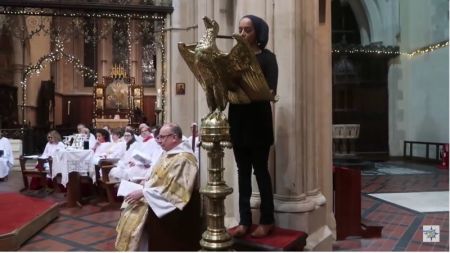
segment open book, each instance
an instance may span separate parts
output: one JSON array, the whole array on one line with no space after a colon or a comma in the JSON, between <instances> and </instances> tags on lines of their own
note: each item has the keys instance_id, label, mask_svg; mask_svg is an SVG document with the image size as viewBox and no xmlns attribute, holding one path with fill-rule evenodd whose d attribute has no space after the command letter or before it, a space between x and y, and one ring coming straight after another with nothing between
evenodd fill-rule
<instances>
[{"instance_id":1,"label":"open book","mask_svg":"<svg viewBox=\"0 0 450 253\"><path fill-rule=\"evenodd\" d=\"M133 155L132 157L136 160L143 164L150 164L151 162L151 157L148 155L144 153L137 150L135 150L133 151Z\"/></svg>"},{"instance_id":2,"label":"open book","mask_svg":"<svg viewBox=\"0 0 450 253\"><path fill-rule=\"evenodd\" d=\"M136 190L143 189L143 185L135 183L125 180L121 180L120 184L118 189L117 196L126 196L132 192Z\"/></svg>"}]
</instances>

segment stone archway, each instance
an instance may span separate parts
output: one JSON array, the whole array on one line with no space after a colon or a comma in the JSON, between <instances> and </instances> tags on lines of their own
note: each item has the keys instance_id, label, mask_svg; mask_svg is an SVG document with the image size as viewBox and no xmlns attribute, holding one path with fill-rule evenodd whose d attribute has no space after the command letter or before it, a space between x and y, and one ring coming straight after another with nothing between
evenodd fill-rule
<instances>
[{"instance_id":1,"label":"stone archway","mask_svg":"<svg viewBox=\"0 0 450 253\"><path fill-rule=\"evenodd\" d=\"M352 9L358 24L361 37L361 45L367 45L373 43L381 43L384 45L396 45L396 37L399 31L399 3L396 1L390 1L388 2L380 0L341 0L341 3L347 2Z\"/></svg>"}]
</instances>

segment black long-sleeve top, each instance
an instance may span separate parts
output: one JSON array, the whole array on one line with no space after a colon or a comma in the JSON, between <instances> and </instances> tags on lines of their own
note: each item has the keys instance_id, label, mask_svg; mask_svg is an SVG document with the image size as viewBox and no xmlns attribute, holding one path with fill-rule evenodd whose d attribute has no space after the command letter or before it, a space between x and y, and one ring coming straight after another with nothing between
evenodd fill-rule
<instances>
[{"instance_id":1,"label":"black long-sleeve top","mask_svg":"<svg viewBox=\"0 0 450 253\"><path fill-rule=\"evenodd\" d=\"M274 140L274 136L272 114L271 105L269 101L259 101L248 104L229 104L229 119L231 139L233 146L248 147L269 146L273 144ZM264 48L261 53L256 55L256 56L270 89L276 94L278 75L278 67L276 57L272 52Z\"/></svg>"}]
</instances>

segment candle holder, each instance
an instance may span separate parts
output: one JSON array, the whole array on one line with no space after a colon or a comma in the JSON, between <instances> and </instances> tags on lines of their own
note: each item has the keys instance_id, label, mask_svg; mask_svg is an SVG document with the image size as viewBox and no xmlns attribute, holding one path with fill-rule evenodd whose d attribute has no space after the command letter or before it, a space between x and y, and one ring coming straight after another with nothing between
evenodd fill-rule
<instances>
[{"instance_id":1,"label":"candle holder","mask_svg":"<svg viewBox=\"0 0 450 253\"><path fill-rule=\"evenodd\" d=\"M160 116L159 116L162 111L163 111L162 108L156 107L155 110L155 124L159 126L161 125L160 118Z\"/></svg>"}]
</instances>

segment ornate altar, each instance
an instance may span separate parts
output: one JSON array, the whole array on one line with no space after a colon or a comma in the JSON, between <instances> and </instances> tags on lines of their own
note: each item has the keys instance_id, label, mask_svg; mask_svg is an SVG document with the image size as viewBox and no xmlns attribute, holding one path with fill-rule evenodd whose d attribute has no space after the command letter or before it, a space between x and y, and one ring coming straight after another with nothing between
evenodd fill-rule
<instances>
[{"instance_id":1,"label":"ornate altar","mask_svg":"<svg viewBox=\"0 0 450 253\"><path fill-rule=\"evenodd\" d=\"M120 67L113 67L112 75L103 77L103 83L95 85L93 91L94 103L93 124L95 128L100 128L106 125L113 127L124 127L128 124L137 123L141 121L143 106L143 89L142 85L135 84L134 78L126 76L124 69Z\"/></svg>"}]
</instances>

